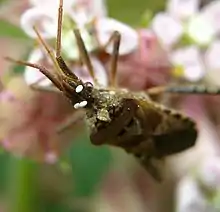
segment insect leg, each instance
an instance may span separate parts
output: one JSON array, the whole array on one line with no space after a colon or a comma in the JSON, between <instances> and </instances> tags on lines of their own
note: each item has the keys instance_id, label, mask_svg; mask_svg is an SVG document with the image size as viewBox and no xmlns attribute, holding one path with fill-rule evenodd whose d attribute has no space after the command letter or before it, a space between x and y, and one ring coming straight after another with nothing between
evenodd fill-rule
<instances>
[{"instance_id":1,"label":"insect leg","mask_svg":"<svg viewBox=\"0 0 220 212\"><path fill-rule=\"evenodd\" d=\"M96 85L98 84L98 82L95 76L94 68L93 67L87 50L86 49L84 42L78 29L74 29L73 31L76 39L79 51L82 61L86 66L88 70Z\"/></svg>"},{"instance_id":2,"label":"insect leg","mask_svg":"<svg viewBox=\"0 0 220 212\"><path fill-rule=\"evenodd\" d=\"M118 32L114 31L111 35L109 39L103 47L102 45L102 49L104 49L105 50L113 41L114 43L115 38L115 35L116 33L119 34Z\"/></svg>"},{"instance_id":3,"label":"insect leg","mask_svg":"<svg viewBox=\"0 0 220 212\"><path fill-rule=\"evenodd\" d=\"M174 87L176 86L170 87L166 87L164 91L164 92L168 93L172 93L189 94L194 94L198 95L201 94L218 95L220 94L220 88L218 87L199 85L190 85L188 86L180 86Z\"/></svg>"},{"instance_id":4,"label":"insect leg","mask_svg":"<svg viewBox=\"0 0 220 212\"><path fill-rule=\"evenodd\" d=\"M71 116L66 118L60 125L57 129L57 131L59 134L62 133L74 124L78 122L78 121L82 121L84 116L84 111L75 111Z\"/></svg>"},{"instance_id":5,"label":"insect leg","mask_svg":"<svg viewBox=\"0 0 220 212\"><path fill-rule=\"evenodd\" d=\"M95 37L98 43L101 47L99 48L105 51L105 50L113 41L113 51L111 59L110 72L110 79L109 86L116 87L116 82L117 66L119 51L120 44L121 38L121 36L119 32L118 31L114 31L111 35L107 42L104 46L101 46L98 37L95 32ZM94 23L95 25L95 21L94 19Z\"/></svg>"},{"instance_id":6,"label":"insect leg","mask_svg":"<svg viewBox=\"0 0 220 212\"><path fill-rule=\"evenodd\" d=\"M115 87L116 85L117 68L118 58L119 54L119 50L121 38L121 36L119 32L115 31L112 35L113 41L113 51L111 59L110 67L111 67L110 73L111 73L109 86Z\"/></svg>"},{"instance_id":7,"label":"insect leg","mask_svg":"<svg viewBox=\"0 0 220 212\"><path fill-rule=\"evenodd\" d=\"M158 95L162 93L171 93L188 94L193 94L197 95L201 94L218 95L220 94L220 88L218 87L213 87L201 85L190 85L186 86L163 86L152 88L147 90L147 94L148 94L151 96Z\"/></svg>"},{"instance_id":8,"label":"insect leg","mask_svg":"<svg viewBox=\"0 0 220 212\"><path fill-rule=\"evenodd\" d=\"M158 87L154 87L147 90L147 94L151 96L153 96L160 95L162 92L163 94L166 88L165 86L156 86Z\"/></svg>"},{"instance_id":9,"label":"insect leg","mask_svg":"<svg viewBox=\"0 0 220 212\"><path fill-rule=\"evenodd\" d=\"M100 40L98 34L96 27L93 27L92 30L93 33L92 33L98 45L100 50L103 51L105 51L108 46L114 41L114 32L111 34L107 42L103 45L102 45ZM91 23L92 26L96 26L97 18L93 18L90 23Z\"/></svg>"},{"instance_id":10,"label":"insect leg","mask_svg":"<svg viewBox=\"0 0 220 212\"><path fill-rule=\"evenodd\" d=\"M159 101L166 102L166 97L163 95L161 94L164 94L165 86L159 86L151 88L146 91L147 95L154 101ZM162 100L161 98L162 96Z\"/></svg>"},{"instance_id":11,"label":"insect leg","mask_svg":"<svg viewBox=\"0 0 220 212\"><path fill-rule=\"evenodd\" d=\"M162 182L163 178L162 180L162 175L160 170L158 166L156 166L154 159L151 157L146 157L146 159L142 162L145 168L152 177L159 182Z\"/></svg>"}]
</instances>

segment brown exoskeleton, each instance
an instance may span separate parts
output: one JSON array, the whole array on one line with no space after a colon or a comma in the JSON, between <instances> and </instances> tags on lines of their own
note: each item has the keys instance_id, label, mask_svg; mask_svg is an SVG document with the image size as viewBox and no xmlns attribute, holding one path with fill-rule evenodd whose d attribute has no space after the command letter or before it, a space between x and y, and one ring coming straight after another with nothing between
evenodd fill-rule
<instances>
[{"instance_id":1,"label":"brown exoskeleton","mask_svg":"<svg viewBox=\"0 0 220 212\"><path fill-rule=\"evenodd\" d=\"M181 152L195 145L197 137L197 132L196 125L193 120L174 110L165 107L153 101L150 97L163 92L186 93L220 93L218 89L210 91L203 87L168 87L154 88L150 89L145 92L132 92L128 90L117 88L116 83L116 73L120 42L120 34L114 31L113 38L113 51L111 63L111 74L109 87L105 88L99 86L95 77L92 64L79 31L75 28L74 32L82 61L86 66L95 83L93 85L89 82L84 82L70 70L64 61L61 55L61 33L63 6L63 1L60 0L59 10L56 52L55 56L41 37L36 28L35 29L39 41L46 51L53 62L57 74L53 74L44 67L39 65L7 58L7 59L20 64L32 67L37 69L53 82L53 84L68 98L75 109L81 109L85 111L85 119L89 129L91 142L95 145L99 145L106 144L123 148L126 152L134 155L151 175L158 181L162 179L158 170L153 163L153 159L161 159L166 156ZM61 131L66 128L71 120L59 130Z\"/></svg>"}]
</instances>

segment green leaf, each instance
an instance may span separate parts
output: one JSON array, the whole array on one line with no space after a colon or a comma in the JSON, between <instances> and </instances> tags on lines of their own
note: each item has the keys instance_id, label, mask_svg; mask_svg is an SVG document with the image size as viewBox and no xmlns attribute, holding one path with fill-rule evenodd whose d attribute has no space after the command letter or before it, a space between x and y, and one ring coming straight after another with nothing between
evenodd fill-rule
<instances>
[{"instance_id":1,"label":"green leaf","mask_svg":"<svg viewBox=\"0 0 220 212\"><path fill-rule=\"evenodd\" d=\"M9 166L10 156L10 154L9 154L2 149L1 148L0 159L0 165L1 169L0 174L0 193L5 192L5 190L7 186L6 186L8 178L7 174Z\"/></svg>"},{"instance_id":2,"label":"green leaf","mask_svg":"<svg viewBox=\"0 0 220 212\"><path fill-rule=\"evenodd\" d=\"M151 10L147 9L143 14L141 18L140 24L140 28L141 27L145 28L149 26L153 18L153 12Z\"/></svg>"},{"instance_id":3,"label":"green leaf","mask_svg":"<svg viewBox=\"0 0 220 212\"><path fill-rule=\"evenodd\" d=\"M34 162L23 159L16 158L12 156L11 159L10 164L10 168L8 184L8 193L10 201L10 207L9 211L14 212L32 212L37 211L36 209L36 205L34 204L37 204L36 200L37 183L37 170L38 170L37 166Z\"/></svg>"},{"instance_id":4,"label":"green leaf","mask_svg":"<svg viewBox=\"0 0 220 212\"><path fill-rule=\"evenodd\" d=\"M142 15L146 10L147 9L155 13L165 8L166 1L162 0L147 1L145 0L134 0L136 1L130 0L119 0L121 1L115 0L108 0L107 2L107 6L109 13L110 16L115 18L119 20L134 26L139 26L140 20Z\"/></svg>"},{"instance_id":5,"label":"green leaf","mask_svg":"<svg viewBox=\"0 0 220 212\"><path fill-rule=\"evenodd\" d=\"M24 32L21 28L6 21L1 19L0 22L0 37L8 37L15 38L26 39L30 39Z\"/></svg>"},{"instance_id":6,"label":"green leaf","mask_svg":"<svg viewBox=\"0 0 220 212\"><path fill-rule=\"evenodd\" d=\"M195 41L189 36L187 35L189 34L184 33L177 44L176 45L175 47L178 48L186 47L187 46L196 45Z\"/></svg>"},{"instance_id":7,"label":"green leaf","mask_svg":"<svg viewBox=\"0 0 220 212\"><path fill-rule=\"evenodd\" d=\"M26 67L24 66L20 66L16 65L15 67L14 65L13 71L12 69L13 73L18 74L22 74L25 70Z\"/></svg>"},{"instance_id":8,"label":"green leaf","mask_svg":"<svg viewBox=\"0 0 220 212\"><path fill-rule=\"evenodd\" d=\"M62 204L58 202L50 202L46 201L48 202L45 201L43 205L43 206L40 211L43 212L49 212L47 211L56 212L74 212L67 207L67 206Z\"/></svg>"},{"instance_id":9,"label":"green leaf","mask_svg":"<svg viewBox=\"0 0 220 212\"><path fill-rule=\"evenodd\" d=\"M86 138L82 138L77 141L74 141L74 143L73 147L70 152L70 158L72 166L73 174L73 178L75 187L74 188L74 192L76 196L88 196L92 195L95 191L98 185L101 181L103 176L106 172L107 171L112 160L111 154L110 150L106 147L99 147L93 146Z\"/></svg>"},{"instance_id":10,"label":"green leaf","mask_svg":"<svg viewBox=\"0 0 220 212\"><path fill-rule=\"evenodd\" d=\"M4 3L8 2L6 1L8 0L0 0L0 6Z\"/></svg>"}]
</instances>

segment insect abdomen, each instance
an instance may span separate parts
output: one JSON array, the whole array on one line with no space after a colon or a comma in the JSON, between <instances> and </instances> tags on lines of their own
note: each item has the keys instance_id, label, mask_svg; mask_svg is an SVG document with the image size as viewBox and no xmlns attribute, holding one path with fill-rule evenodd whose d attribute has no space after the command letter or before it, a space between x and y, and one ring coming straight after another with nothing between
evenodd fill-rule
<instances>
[{"instance_id":1,"label":"insect abdomen","mask_svg":"<svg viewBox=\"0 0 220 212\"><path fill-rule=\"evenodd\" d=\"M157 132L153 135L152 140L153 138L155 148L157 152L157 156L160 157L167 156L173 154L179 153L195 145L198 134L195 123L191 118L187 117L186 117L180 113L169 109L163 109L164 116L161 123L160 122L161 128L159 128L160 133Z\"/></svg>"},{"instance_id":2,"label":"insect abdomen","mask_svg":"<svg viewBox=\"0 0 220 212\"><path fill-rule=\"evenodd\" d=\"M192 127L187 127L189 128L185 128L171 132L165 133L166 134L157 135L153 136L154 145L157 153L158 158L159 157L167 156L169 155L178 153L190 148L191 147L195 145L197 137L197 131L196 129Z\"/></svg>"}]
</instances>

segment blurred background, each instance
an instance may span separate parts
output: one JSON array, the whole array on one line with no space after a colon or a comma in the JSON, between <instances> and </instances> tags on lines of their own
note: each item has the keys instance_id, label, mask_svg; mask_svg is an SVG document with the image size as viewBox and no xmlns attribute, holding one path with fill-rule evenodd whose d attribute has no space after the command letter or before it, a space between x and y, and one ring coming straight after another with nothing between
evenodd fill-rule
<instances>
[{"instance_id":1,"label":"blurred background","mask_svg":"<svg viewBox=\"0 0 220 212\"><path fill-rule=\"evenodd\" d=\"M219 155L220 139L220 95L189 95L165 94L158 96L155 100L169 107L179 110L192 118L197 124L199 135L195 146L184 152L168 157L163 161L160 169L164 176L163 183L157 183L132 156L126 154L123 150L103 145L97 147L91 144L88 131L79 111L74 109L65 98L55 91L51 83L38 71L32 68L18 65L4 60L5 56L42 65L54 73L54 66L37 39L32 27L36 25L44 40L54 49L56 36L58 0L0 0L0 142L1 146L0 159L0 212L32 212L36 211L67 212L165 212L203 212L220 211L220 160ZM144 91L155 86L168 85L205 85L214 91L220 84L220 0L157 0L151 1L133 0L64 0L64 12L62 42L62 54L72 71L84 80L94 82L87 70L79 65L79 55L72 29L77 26L81 31L84 42L90 53L96 76L100 84L106 87L109 79L109 66L112 44L105 46L115 29L122 34L117 76L119 86L134 91ZM57 129L66 122L70 124L61 134L57 134Z\"/></svg>"}]
</instances>

